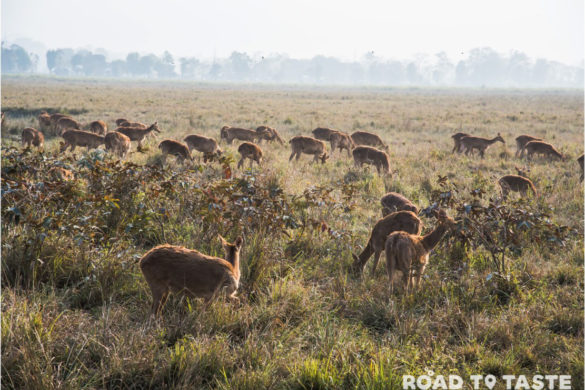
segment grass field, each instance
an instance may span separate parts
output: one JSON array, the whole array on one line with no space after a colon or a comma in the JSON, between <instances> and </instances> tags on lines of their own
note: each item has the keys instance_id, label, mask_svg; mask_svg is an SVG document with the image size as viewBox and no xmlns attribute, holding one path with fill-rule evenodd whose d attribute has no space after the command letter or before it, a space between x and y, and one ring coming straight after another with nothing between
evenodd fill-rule
<instances>
[{"instance_id":1,"label":"grass field","mask_svg":"<svg viewBox=\"0 0 585 390\"><path fill-rule=\"evenodd\" d=\"M318 88L147 82L125 82L38 78L2 77L2 110L8 113L2 131L2 386L9 388L216 388L228 389L295 388L402 388L402 374L457 374L465 379L474 374L571 374L574 388L583 388L583 187L576 158L583 153L583 90L499 90L370 88ZM388 191L398 191L425 209L443 192L456 188L457 204L473 201L472 190L485 192L478 202L487 207L491 199L499 205L498 177L516 173L514 167L527 167L540 196L522 200L514 193L504 207L545 215L541 233L564 225L562 242L550 242L528 229L508 254L505 272L495 269L488 249L476 241L465 247L453 236L445 238L433 251L420 290L407 294L399 287L391 294L383 258L373 278L368 268L361 279L348 272L353 257L366 245L372 226L381 216L380 197ZM236 171L237 145L222 145L235 177L224 180L225 170L219 163L177 165L171 157L163 169L159 168L160 154L156 146L163 138L182 140L188 133L218 137L222 125L254 128L263 124L274 126L286 140L319 126L376 132L389 144L392 177L380 177L373 168L358 170L346 153L335 152L325 165L313 165L305 154L298 163L289 163L290 145L262 144L266 162L259 168ZM218 233L233 241L238 234L245 236L239 305L220 298L207 308L202 301L173 296L166 304L161 320L148 322L152 296L136 262L147 250L163 242L222 256ZM22 127L39 127L36 117L41 110L68 112L83 124L102 118L111 129L119 116L145 123L158 122L163 134L148 141L146 153L133 152L127 160L138 165L125 165L98 152L57 155L59 138L47 137L44 154L22 151L19 144ZM536 160L528 164L514 157L516 136L529 133L551 142L567 157L561 161ZM500 133L507 143L491 145L484 160L452 153L451 134L460 131L491 138ZM68 166L77 174L75 183L56 183L46 173L54 165ZM426 233L435 226L435 218L422 217ZM453 204L445 210L454 217L462 213ZM438 176L448 177L446 187L439 184Z\"/></svg>"}]
</instances>

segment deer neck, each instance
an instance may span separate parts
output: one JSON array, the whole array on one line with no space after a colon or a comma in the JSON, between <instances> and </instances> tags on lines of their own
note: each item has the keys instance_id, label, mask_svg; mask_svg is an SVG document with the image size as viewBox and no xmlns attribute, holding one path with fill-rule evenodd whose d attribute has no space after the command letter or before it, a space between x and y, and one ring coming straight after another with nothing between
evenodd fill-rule
<instances>
[{"instance_id":1,"label":"deer neck","mask_svg":"<svg viewBox=\"0 0 585 390\"><path fill-rule=\"evenodd\" d=\"M240 256L238 251L236 251L236 248L230 248L230 252L226 260L231 264L232 264L234 271L234 275L239 281L240 273Z\"/></svg>"},{"instance_id":2,"label":"deer neck","mask_svg":"<svg viewBox=\"0 0 585 390\"><path fill-rule=\"evenodd\" d=\"M498 141L497 137L494 138L490 140L487 141L488 145L490 145Z\"/></svg>"},{"instance_id":3,"label":"deer neck","mask_svg":"<svg viewBox=\"0 0 585 390\"><path fill-rule=\"evenodd\" d=\"M423 246L427 252L430 252L438 243L446 232L447 230L447 225L445 224L439 223L434 230L423 236L421 241Z\"/></svg>"}]
</instances>

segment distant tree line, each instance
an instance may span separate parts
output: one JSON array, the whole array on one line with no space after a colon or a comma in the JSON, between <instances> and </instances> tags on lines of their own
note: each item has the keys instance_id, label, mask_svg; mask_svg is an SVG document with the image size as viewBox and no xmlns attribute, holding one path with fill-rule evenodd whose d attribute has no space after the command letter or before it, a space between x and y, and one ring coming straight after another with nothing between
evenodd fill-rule
<instances>
[{"instance_id":1,"label":"distant tree line","mask_svg":"<svg viewBox=\"0 0 585 390\"><path fill-rule=\"evenodd\" d=\"M453 63L444 52L429 56L420 56L413 60L403 61L382 59L369 52L356 61L343 61L334 57L316 56L311 59L295 59L279 54L256 58L242 52L233 52L229 57L210 61L189 57L174 58L168 51L161 55L130 53L123 59L109 61L104 54L93 53L87 50L75 50L67 48L46 51L46 62L50 73L59 76L77 76L123 78L179 79L203 81L315 84L324 85L425 86L548 87L572 87L583 88L583 67L571 66L544 59L533 60L523 53L517 51L505 57L490 48L477 48L470 51L466 59ZM18 45L7 45L2 42L2 73L36 73L39 60L36 55L28 53Z\"/></svg>"}]
</instances>

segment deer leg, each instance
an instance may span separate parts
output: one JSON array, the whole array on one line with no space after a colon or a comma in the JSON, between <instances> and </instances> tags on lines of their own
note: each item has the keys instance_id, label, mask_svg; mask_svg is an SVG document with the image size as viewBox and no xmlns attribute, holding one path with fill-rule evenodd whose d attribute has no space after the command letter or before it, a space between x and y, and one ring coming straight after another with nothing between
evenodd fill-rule
<instances>
[{"instance_id":1,"label":"deer leg","mask_svg":"<svg viewBox=\"0 0 585 390\"><path fill-rule=\"evenodd\" d=\"M240 167L243 166L244 160L243 156L239 161L237 167L238 169L242 168Z\"/></svg>"},{"instance_id":2,"label":"deer leg","mask_svg":"<svg viewBox=\"0 0 585 390\"><path fill-rule=\"evenodd\" d=\"M386 253L386 263L387 273L389 278L390 284L390 292L393 293L394 289L394 283L395 263L393 254L386 252Z\"/></svg>"},{"instance_id":3,"label":"deer leg","mask_svg":"<svg viewBox=\"0 0 585 390\"><path fill-rule=\"evenodd\" d=\"M374 254L373 266L372 267L371 273L372 277L375 275L375 271L377 267L381 253L381 251L376 251Z\"/></svg>"},{"instance_id":4,"label":"deer leg","mask_svg":"<svg viewBox=\"0 0 585 390\"><path fill-rule=\"evenodd\" d=\"M152 312L150 313L154 316L157 316L165 303L169 293L168 290L164 289L151 288L152 293L153 297Z\"/></svg>"},{"instance_id":5,"label":"deer leg","mask_svg":"<svg viewBox=\"0 0 585 390\"><path fill-rule=\"evenodd\" d=\"M289 162L292 160L295 155L295 152L293 151L290 156L289 158Z\"/></svg>"}]
</instances>

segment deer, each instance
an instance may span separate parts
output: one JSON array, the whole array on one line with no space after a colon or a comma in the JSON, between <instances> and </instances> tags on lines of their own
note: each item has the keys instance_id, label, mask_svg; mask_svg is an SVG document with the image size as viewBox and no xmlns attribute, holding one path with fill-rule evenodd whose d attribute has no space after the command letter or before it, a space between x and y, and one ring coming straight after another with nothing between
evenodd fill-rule
<instances>
[{"instance_id":1,"label":"deer","mask_svg":"<svg viewBox=\"0 0 585 390\"><path fill-rule=\"evenodd\" d=\"M225 139L228 144L232 144L234 139L238 139L244 141L254 142L254 141L262 139L264 135L269 133L266 131L262 132L258 132L250 129L236 128L228 126L223 126L220 132L220 138Z\"/></svg>"},{"instance_id":2,"label":"deer","mask_svg":"<svg viewBox=\"0 0 585 390\"><path fill-rule=\"evenodd\" d=\"M38 117L39 127L42 130L49 130L51 127L51 116L45 111L41 111L41 112Z\"/></svg>"},{"instance_id":3,"label":"deer","mask_svg":"<svg viewBox=\"0 0 585 390\"><path fill-rule=\"evenodd\" d=\"M65 117L70 118L71 118L69 115L60 113L54 113L49 115L51 116L50 117L51 125L54 130L57 130L57 124L58 120Z\"/></svg>"},{"instance_id":4,"label":"deer","mask_svg":"<svg viewBox=\"0 0 585 390\"><path fill-rule=\"evenodd\" d=\"M454 142L454 146L452 150L452 153L457 152L457 153L461 153L461 138L466 137L471 135L467 133L458 132L458 133L452 135L451 138L452 138Z\"/></svg>"},{"instance_id":5,"label":"deer","mask_svg":"<svg viewBox=\"0 0 585 390\"><path fill-rule=\"evenodd\" d=\"M347 149L348 156L351 156L351 151L355 148L355 144L349 134L339 131L337 132L331 133L330 137L331 151L332 155L336 148L339 148L341 154L343 149Z\"/></svg>"},{"instance_id":6,"label":"deer","mask_svg":"<svg viewBox=\"0 0 585 390\"><path fill-rule=\"evenodd\" d=\"M146 129L148 126L146 124L139 122L130 122L126 120L126 121L121 122L118 126L121 127L131 127L135 128Z\"/></svg>"},{"instance_id":7,"label":"deer","mask_svg":"<svg viewBox=\"0 0 585 390\"><path fill-rule=\"evenodd\" d=\"M535 141L544 141L540 138L528 135L521 135L515 138L517 149L514 157L518 157L522 158L524 154L526 145L528 142Z\"/></svg>"},{"instance_id":8,"label":"deer","mask_svg":"<svg viewBox=\"0 0 585 390\"><path fill-rule=\"evenodd\" d=\"M526 144L525 148L527 153L527 159L531 161L533 154L540 154L548 156L550 158L555 157L562 161L565 157L552 145L543 141L531 141Z\"/></svg>"},{"instance_id":9,"label":"deer","mask_svg":"<svg viewBox=\"0 0 585 390\"><path fill-rule=\"evenodd\" d=\"M154 123L145 129L136 127L125 127L121 126L115 129L115 131L119 132L129 137L131 141L138 141L138 148L142 148L142 143L146 136L153 132L160 133L160 130L158 126L158 122L154 122Z\"/></svg>"},{"instance_id":10,"label":"deer","mask_svg":"<svg viewBox=\"0 0 585 390\"><path fill-rule=\"evenodd\" d=\"M429 260L429 253L440 241L448 230L452 230L456 223L452 218L448 217L444 210L433 210L433 214L437 217L438 221L435 229L422 236L418 233L414 234L403 231L395 231L388 236L385 245L387 271L390 282L390 289L393 293L394 285L393 279L396 270L400 270L403 275L403 283L405 290L418 287L422 276Z\"/></svg>"},{"instance_id":11,"label":"deer","mask_svg":"<svg viewBox=\"0 0 585 390\"><path fill-rule=\"evenodd\" d=\"M419 214L419 209L408 199L402 195L398 193L394 192L389 192L381 198L382 212L382 216L384 217L393 212L400 211L410 211L416 214Z\"/></svg>"},{"instance_id":12,"label":"deer","mask_svg":"<svg viewBox=\"0 0 585 390\"><path fill-rule=\"evenodd\" d=\"M65 141L60 143L60 153L64 152L70 145L70 150L72 153L77 146L83 147L86 146L88 151L93 148L97 148L105 142L104 137L87 131L73 129L64 131L61 135Z\"/></svg>"},{"instance_id":13,"label":"deer","mask_svg":"<svg viewBox=\"0 0 585 390\"><path fill-rule=\"evenodd\" d=\"M57 120L56 125L56 129L58 133L58 134L62 134L64 131L73 129L80 130L81 130L82 127L80 123L74 119L69 117L62 117Z\"/></svg>"},{"instance_id":14,"label":"deer","mask_svg":"<svg viewBox=\"0 0 585 390\"><path fill-rule=\"evenodd\" d=\"M389 158L388 154L382 151L372 147L368 146L357 146L352 152L354 163L356 167L360 167L364 164L370 164L375 166L379 175L383 172L391 176L389 165Z\"/></svg>"},{"instance_id":15,"label":"deer","mask_svg":"<svg viewBox=\"0 0 585 390\"><path fill-rule=\"evenodd\" d=\"M128 122L130 122L127 119L123 118L119 118L115 120L116 125L119 127L121 127L123 123Z\"/></svg>"},{"instance_id":16,"label":"deer","mask_svg":"<svg viewBox=\"0 0 585 390\"><path fill-rule=\"evenodd\" d=\"M48 172L49 177L50 177L55 181L70 181L74 179L74 175L72 171L68 169L66 169L62 167L55 166L51 168L50 168Z\"/></svg>"},{"instance_id":17,"label":"deer","mask_svg":"<svg viewBox=\"0 0 585 390\"><path fill-rule=\"evenodd\" d=\"M245 158L250 159L250 167L252 167L254 160L260 166L262 159L262 149L257 145L253 143L248 142L244 142L238 147L238 151L242 157L238 163L238 170L243 166Z\"/></svg>"},{"instance_id":18,"label":"deer","mask_svg":"<svg viewBox=\"0 0 585 390\"><path fill-rule=\"evenodd\" d=\"M106 134L104 138L105 148L106 150L118 155L122 160L126 157L130 150L131 146L131 141L129 137L117 131L113 131Z\"/></svg>"},{"instance_id":19,"label":"deer","mask_svg":"<svg viewBox=\"0 0 585 390\"><path fill-rule=\"evenodd\" d=\"M89 125L90 132L91 131L99 135L106 135L107 131L107 125L104 121L100 120L95 120L97 121L92 121Z\"/></svg>"},{"instance_id":20,"label":"deer","mask_svg":"<svg viewBox=\"0 0 585 390\"><path fill-rule=\"evenodd\" d=\"M355 145L361 146L365 146L380 147L388 153L389 152L389 148L382 140L378 135L369 132L363 131L357 131L353 133L352 132L351 137Z\"/></svg>"},{"instance_id":21,"label":"deer","mask_svg":"<svg viewBox=\"0 0 585 390\"><path fill-rule=\"evenodd\" d=\"M256 128L256 132L263 135L263 138L260 138L258 142L259 142L263 139L271 142L275 140L279 142L280 144L284 144L283 140L276 129L268 126L263 125Z\"/></svg>"},{"instance_id":22,"label":"deer","mask_svg":"<svg viewBox=\"0 0 585 390\"><path fill-rule=\"evenodd\" d=\"M413 234L420 234L422 227L422 222L413 211L397 211L386 216L378 220L374 226L367 244L359 256L352 254L354 261L351 267L354 272L362 275L365 264L374 253L374 261L371 273L373 277L381 254L384 250L384 245L389 234L396 231L404 231Z\"/></svg>"},{"instance_id":23,"label":"deer","mask_svg":"<svg viewBox=\"0 0 585 390\"><path fill-rule=\"evenodd\" d=\"M338 131L333 129L324 127L319 127L312 130L313 137L316 139L326 141L330 141L331 134Z\"/></svg>"},{"instance_id":24,"label":"deer","mask_svg":"<svg viewBox=\"0 0 585 390\"><path fill-rule=\"evenodd\" d=\"M219 146L216 140L212 138L199 135L188 135L183 140L186 144L189 149L189 151L196 150L203 153L204 163L206 163L208 159L211 159L213 155L221 156L223 152Z\"/></svg>"},{"instance_id":25,"label":"deer","mask_svg":"<svg viewBox=\"0 0 585 390\"><path fill-rule=\"evenodd\" d=\"M577 160L579 164L581 169L581 174L580 179L581 183L584 179L584 154L583 154L577 158Z\"/></svg>"},{"instance_id":26,"label":"deer","mask_svg":"<svg viewBox=\"0 0 585 390\"><path fill-rule=\"evenodd\" d=\"M220 235L218 235L225 253L225 259L206 255L198 251L180 246L164 245L157 246L146 253L139 261L140 268L150 288L153 299L151 311L151 316L158 316L168 297L169 293L181 293L190 297L203 298L208 304L221 293L225 292L232 301L238 301L236 295L240 279L240 254L243 244L243 238L239 235L233 243L228 242Z\"/></svg>"},{"instance_id":27,"label":"deer","mask_svg":"<svg viewBox=\"0 0 585 390\"><path fill-rule=\"evenodd\" d=\"M537 192L534 185L530 179L522 175L526 173L516 168L519 174L520 175L506 175L502 177L497 181L501 189L502 197L504 201L507 197L510 191L519 192L523 196L527 195L528 190L532 191L534 196L538 196Z\"/></svg>"},{"instance_id":28,"label":"deer","mask_svg":"<svg viewBox=\"0 0 585 390\"><path fill-rule=\"evenodd\" d=\"M34 146L42 150L44 143L44 136L42 132L36 129L28 127L22 130L21 140L23 147L30 148Z\"/></svg>"},{"instance_id":29,"label":"deer","mask_svg":"<svg viewBox=\"0 0 585 390\"><path fill-rule=\"evenodd\" d=\"M291 145L292 152L289 158L290 162L296 154L296 160L298 161L302 153L312 155L314 156L313 162L318 162L320 159L323 165L329 157L327 153L326 144L322 141L311 137L301 136L296 136L289 140L289 144Z\"/></svg>"},{"instance_id":30,"label":"deer","mask_svg":"<svg viewBox=\"0 0 585 390\"><path fill-rule=\"evenodd\" d=\"M486 149L492 144L499 141L505 144L504 140L498 132L497 136L492 139L488 139L480 137L470 136L465 136L460 139L461 144L465 151L465 155L467 155L471 152L473 155L473 150L477 149L481 158L484 158L484 154Z\"/></svg>"},{"instance_id":31,"label":"deer","mask_svg":"<svg viewBox=\"0 0 585 390\"><path fill-rule=\"evenodd\" d=\"M176 156L178 162L183 164L186 159L193 161L193 159L187 146L180 142L168 139L166 139L159 143L158 148L162 151L163 157L163 161L165 161L168 154Z\"/></svg>"}]
</instances>

